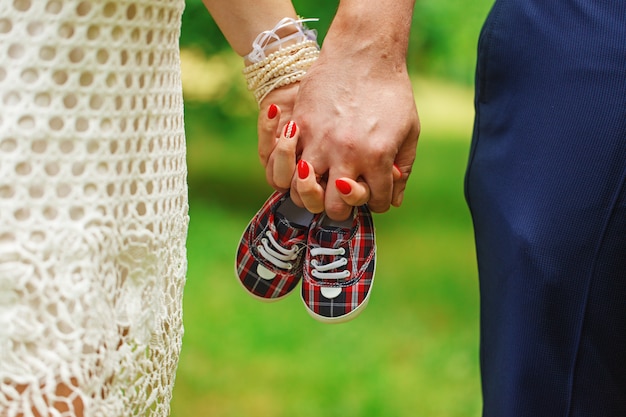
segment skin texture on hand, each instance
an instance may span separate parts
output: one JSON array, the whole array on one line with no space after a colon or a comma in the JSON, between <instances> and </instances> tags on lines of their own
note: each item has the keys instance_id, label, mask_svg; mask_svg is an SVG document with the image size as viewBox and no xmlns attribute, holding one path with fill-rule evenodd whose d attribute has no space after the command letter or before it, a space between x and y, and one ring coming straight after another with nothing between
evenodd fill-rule
<instances>
[{"instance_id":1,"label":"skin texture on hand","mask_svg":"<svg viewBox=\"0 0 626 417\"><path fill-rule=\"evenodd\" d=\"M285 192L291 187L294 176L294 167L297 167L297 179L295 188L300 196L307 202L307 209L313 213L324 212L324 198L326 182L321 176L316 174L312 166L304 160L296 158L296 149L300 132L296 123L290 120L294 101L299 85L294 84L274 91L268 101L280 103L281 105L272 103L262 107L258 118L259 148L259 156L262 164L266 169L266 179L273 188ZM339 190L341 199L350 206L359 206L367 203L370 198L370 190L368 184L364 181L343 177L335 181L335 187ZM392 172L394 184L402 179L403 175L399 168L394 164Z\"/></svg>"},{"instance_id":2,"label":"skin texture on hand","mask_svg":"<svg viewBox=\"0 0 626 417\"><path fill-rule=\"evenodd\" d=\"M276 190L285 191L291 187L292 194L297 195L300 203L310 211L316 213L326 210L325 201L328 177L317 174L314 167L304 159L300 159L296 150L301 134L298 124L292 121L293 103L299 87L299 83L273 91L262 105L258 120L259 146L259 157L266 170L266 179ZM381 170L381 175L388 179L390 175L393 184L391 204L400 206L403 191L414 159L417 137L409 134L401 144L401 151L397 153L395 159L400 162L406 156L406 164L402 170L398 164L393 164L391 171ZM355 179L348 177L341 177L329 184L333 184L339 198L348 207L370 203L371 191L367 182L360 176ZM419 122L416 118L412 123L417 123L416 131L419 131ZM348 154L348 161L355 160ZM297 175L293 174L297 164Z\"/></svg>"},{"instance_id":3,"label":"skin texture on hand","mask_svg":"<svg viewBox=\"0 0 626 417\"><path fill-rule=\"evenodd\" d=\"M414 161L420 126L411 84L405 64L414 0L392 0L373 2L364 2L360 0L341 0L339 8L326 37L319 58L311 67L300 83L291 119L297 121L299 132L296 157L307 162L324 189L323 202L312 186L308 188L294 175L290 194L295 203L316 210L322 205L328 216L336 220L346 219L352 211L351 203L359 202L369 194L368 205L373 212L386 212L391 205L400 206L409 175ZM336 186L337 179L356 181L354 194L345 195ZM394 164L400 169L401 177L394 176Z\"/></svg>"},{"instance_id":4,"label":"skin texture on hand","mask_svg":"<svg viewBox=\"0 0 626 417\"><path fill-rule=\"evenodd\" d=\"M384 212L392 205L399 206L414 159L420 127L408 73L400 67L399 71L373 71L369 65L363 67L362 71L350 71L336 67L340 60L326 64L321 56L301 82L275 90L262 102L258 120L259 156L265 168L268 183L277 190L285 191L290 188L294 202L314 212L326 211L330 217L339 220L347 218L351 212L351 206L368 203L373 212ZM306 160L316 181L303 181L293 174L299 159ZM352 193L345 195L334 186L326 187L340 179L357 181ZM288 139L281 130L292 120L296 121L297 133ZM271 103L279 109L271 120L267 113ZM400 175L394 174L394 163L400 170Z\"/></svg>"},{"instance_id":5,"label":"skin texture on hand","mask_svg":"<svg viewBox=\"0 0 626 417\"><path fill-rule=\"evenodd\" d=\"M366 63L359 63L359 59L326 61L322 55L301 82L292 119L298 121L300 132L298 151L300 157L312 165L314 172L326 174L327 184L335 184L336 180L343 177L366 182L370 190L369 208L375 212L384 212L392 205L400 205L405 186L413 164L420 127L410 81L406 71L373 71ZM347 218L352 210L335 187L326 187L323 203L328 216L338 221ZM295 180L292 186L292 199L297 203L306 207L319 205L319 201L313 201L308 194L302 194ZM400 179L394 180L392 168L395 162L402 174ZM346 62L351 62L350 72L345 69Z\"/></svg>"},{"instance_id":6,"label":"skin texture on hand","mask_svg":"<svg viewBox=\"0 0 626 417\"><path fill-rule=\"evenodd\" d=\"M267 182L276 189L285 191L290 187L293 201L313 212L324 210L334 220L343 220L349 216L353 206L367 202L373 212L384 212L392 205L400 205L413 162L420 128L411 85L406 68L406 53L414 0L384 0L373 2L358 0L340 0L339 8L327 35L320 55L301 82L274 90L260 104L261 111L258 119L259 157L266 170ZM216 0L203 0L235 51L242 55L248 52L253 38L262 31L270 29L283 17L296 17L290 0L234 0L227 2ZM296 176L296 164L303 159L313 181ZM288 134L281 129L291 121L296 123ZM276 105L274 117L267 117L270 104ZM393 164L400 168L401 176L394 176ZM343 191L337 185L337 179L343 186ZM351 192L345 193L348 184Z\"/></svg>"},{"instance_id":7,"label":"skin texture on hand","mask_svg":"<svg viewBox=\"0 0 626 417\"><path fill-rule=\"evenodd\" d=\"M292 119L293 108L299 87L299 82L273 90L260 104L260 110L257 123L258 141L258 152L260 160L266 171L266 179L269 185L278 191L286 192L291 187L296 165L296 147L298 142L299 130L296 123L296 131L292 137L286 138L284 134L284 128ZM270 106L275 106L276 114L271 119L268 115Z\"/></svg>"}]
</instances>

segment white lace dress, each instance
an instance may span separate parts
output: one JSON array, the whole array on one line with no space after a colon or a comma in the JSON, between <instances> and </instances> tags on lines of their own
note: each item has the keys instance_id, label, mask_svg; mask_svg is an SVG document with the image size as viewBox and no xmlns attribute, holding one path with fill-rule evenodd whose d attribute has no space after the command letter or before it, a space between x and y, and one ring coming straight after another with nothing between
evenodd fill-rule
<instances>
[{"instance_id":1,"label":"white lace dress","mask_svg":"<svg viewBox=\"0 0 626 417\"><path fill-rule=\"evenodd\" d=\"M184 0L0 0L0 416L167 416L182 337L182 291L186 270L185 244L188 221L183 109L178 42Z\"/></svg>"}]
</instances>

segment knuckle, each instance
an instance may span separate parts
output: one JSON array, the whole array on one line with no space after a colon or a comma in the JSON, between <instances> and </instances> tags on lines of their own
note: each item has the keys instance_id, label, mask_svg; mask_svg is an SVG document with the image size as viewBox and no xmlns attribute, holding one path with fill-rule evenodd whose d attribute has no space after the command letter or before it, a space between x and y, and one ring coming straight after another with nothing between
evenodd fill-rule
<instances>
[{"instance_id":1,"label":"knuckle","mask_svg":"<svg viewBox=\"0 0 626 417\"><path fill-rule=\"evenodd\" d=\"M276 146L273 152L274 155L279 158L284 159L290 158L295 159L295 156L294 147L289 144L285 144L285 141L279 141Z\"/></svg>"},{"instance_id":2,"label":"knuckle","mask_svg":"<svg viewBox=\"0 0 626 417\"><path fill-rule=\"evenodd\" d=\"M299 194L303 200L312 201L313 201L316 195L316 192L312 188L300 185L299 184L298 189Z\"/></svg>"},{"instance_id":3,"label":"knuckle","mask_svg":"<svg viewBox=\"0 0 626 417\"><path fill-rule=\"evenodd\" d=\"M271 153L262 148L259 148L258 151L259 158L263 166L265 167L268 165L268 161L271 154Z\"/></svg>"},{"instance_id":4,"label":"knuckle","mask_svg":"<svg viewBox=\"0 0 626 417\"><path fill-rule=\"evenodd\" d=\"M376 204L369 203L368 206L371 211L375 213L384 213L390 210L391 205L390 203L386 203Z\"/></svg>"},{"instance_id":5,"label":"knuckle","mask_svg":"<svg viewBox=\"0 0 626 417\"><path fill-rule=\"evenodd\" d=\"M345 203L341 201L331 202L327 204L325 208L326 212L331 219L338 221L346 220L349 216L351 212L352 207Z\"/></svg>"},{"instance_id":6,"label":"knuckle","mask_svg":"<svg viewBox=\"0 0 626 417\"><path fill-rule=\"evenodd\" d=\"M368 206L371 211L375 213L382 213L386 212L390 209L392 196L390 192L389 195L385 195L384 198L378 197L373 196L368 202Z\"/></svg>"},{"instance_id":7,"label":"knuckle","mask_svg":"<svg viewBox=\"0 0 626 417\"><path fill-rule=\"evenodd\" d=\"M274 182L275 186L280 188L282 189L286 189L290 187L291 182L291 178L286 176L278 174L274 176Z\"/></svg>"},{"instance_id":8,"label":"knuckle","mask_svg":"<svg viewBox=\"0 0 626 417\"><path fill-rule=\"evenodd\" d=\"M309 203L305 202L305 208L310 212L315 214L320 213L324 211L324 207L323 204L313 203Z\"/></svg>"}]
</instances>

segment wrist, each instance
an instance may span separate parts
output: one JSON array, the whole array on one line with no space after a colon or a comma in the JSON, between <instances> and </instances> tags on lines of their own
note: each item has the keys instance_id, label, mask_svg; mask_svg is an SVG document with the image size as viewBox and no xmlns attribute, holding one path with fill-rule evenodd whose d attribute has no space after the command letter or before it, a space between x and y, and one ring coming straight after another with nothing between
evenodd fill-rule
<instances>
[{"instance_id":1,"label":"wrist","mask_svg":"<svg viewBox=\"0 0 626 417\"><path fill-rule=\"evenodd\" d=\"M336 15L326 36L322 53L331 58L369 61L373 64L400 66L405 66L413 11L413 1L402 0L388 1L366 2L359 0L342 0Z\"/></svg>"},{"instance_id":2,"label":"wrist","mask_svg":"<svg viewBox=\"0 0 626 417\"><path fill-rule=\"evenodd\" d=\"M318 19L303 19L283 18L272 29L261 32L252 43L252 51L244 57L245 67L243 71L247 81L248 89L254 93L256 99L259 104L274 90L300 81L311 65L319 57L319 47L316 40L316 32L307 28L303 24L304 22Z\"/></svg>"},{"instance_id":3,"label":"wrist","mask_svg":"<svg viewBox=\"0 0 626 417\"><path fill-rule=\"evenodd\" d=\"M316 41L317 37L317 32L306 27L305 23L311 21L316 21L319 19L306 19L285 17L278 22L271 30L266 30L258 34L255 39L251 43L251 51L244 56L244 64L247 66L258 63L279 50L288 47L307 41Z\"/></svg>"}]
</instances>

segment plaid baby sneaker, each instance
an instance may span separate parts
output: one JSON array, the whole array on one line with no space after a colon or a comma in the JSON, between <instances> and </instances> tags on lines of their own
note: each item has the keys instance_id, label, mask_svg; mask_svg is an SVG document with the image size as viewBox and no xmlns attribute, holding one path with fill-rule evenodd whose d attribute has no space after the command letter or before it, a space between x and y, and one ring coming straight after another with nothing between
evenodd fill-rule
<instances>
[{"instance_id":1,"label":"plaid baby sneaker","mask_svg":"<svg viewBox=\"0 0 626 417\"><path fill-rule=\"evenodd\" d=\"M316 216L310 227L307 244L308 249L304 260L301 296L310 315L318 321L329 323L341 323L352 319L362 312L367 304L374 278L376 253L375 232L371 213L367 206L361 206L354 209L352 218L345 222L337 223L324 215Z\"/></svg>"},{"instance_id":2,"label":"plaid baby sneaker","mask_svg":"<svg viewBox=\"0 0 626 417\"><path fill-rule=\"evenodd\" d=\"M302 264L309 226L314 215L304 209L296 206L287 194L274 192L252 219L244 231L237 250L235 269L240 282L250 295L262 301L276 301L288 295L298 284L302 276Z\"/></svg>"}]
</instances>

